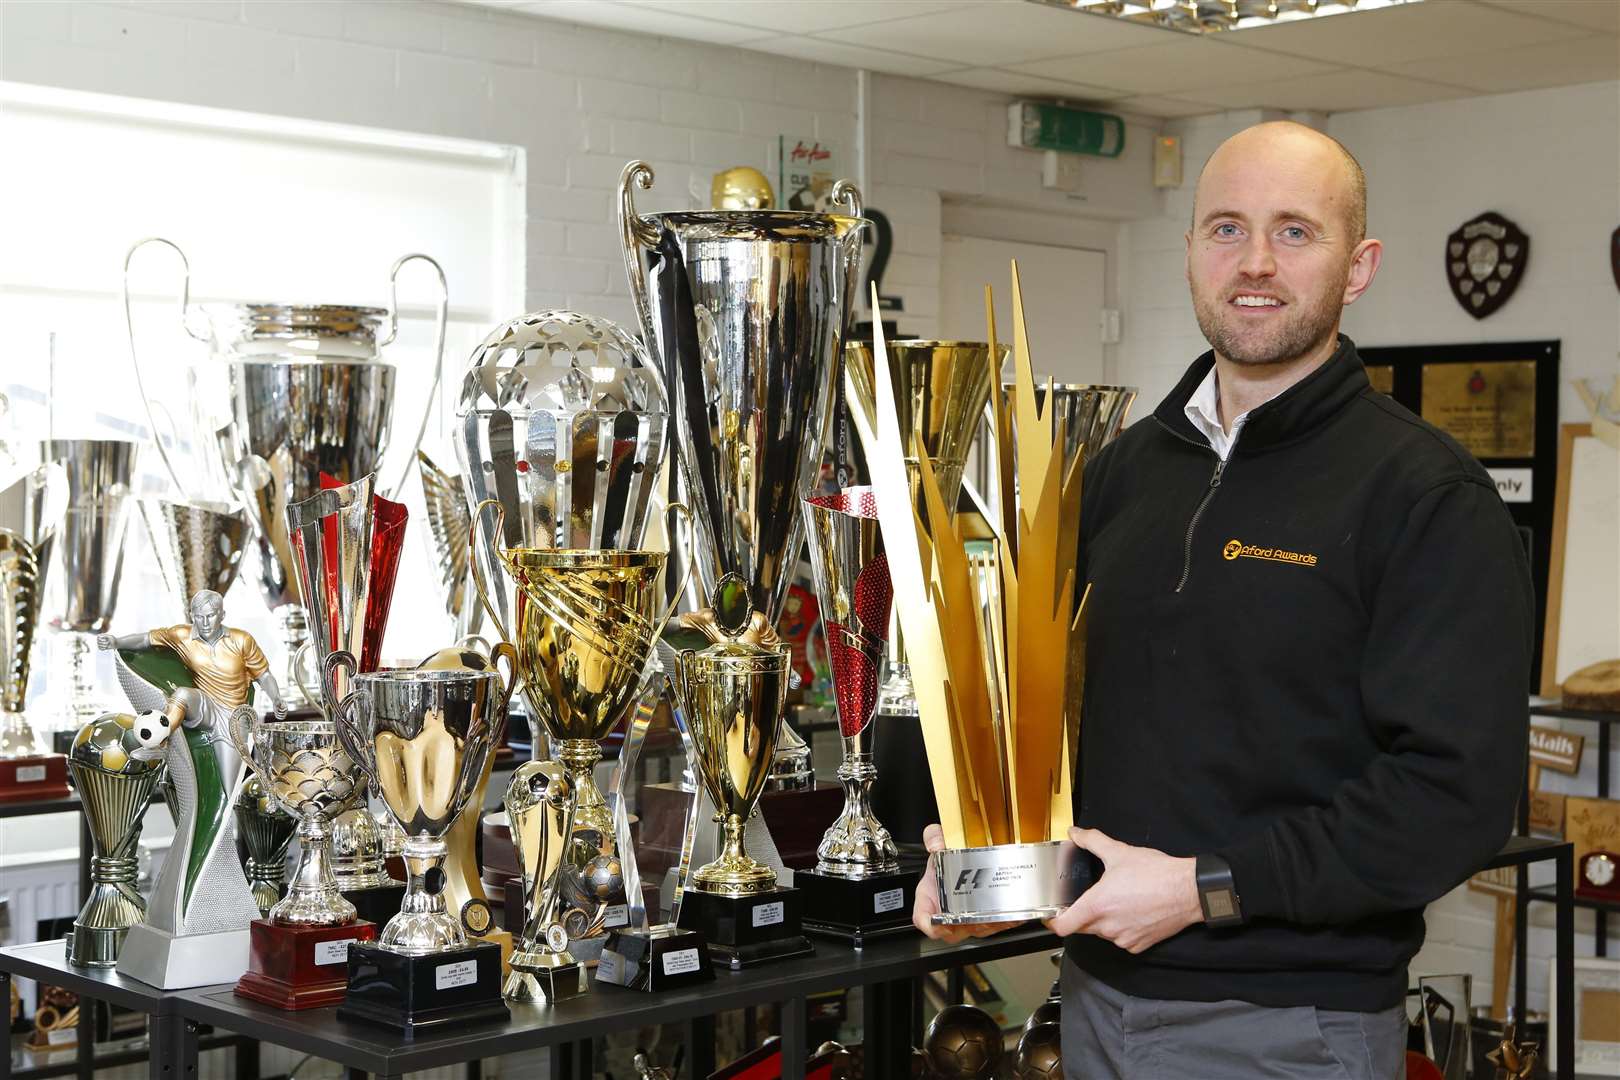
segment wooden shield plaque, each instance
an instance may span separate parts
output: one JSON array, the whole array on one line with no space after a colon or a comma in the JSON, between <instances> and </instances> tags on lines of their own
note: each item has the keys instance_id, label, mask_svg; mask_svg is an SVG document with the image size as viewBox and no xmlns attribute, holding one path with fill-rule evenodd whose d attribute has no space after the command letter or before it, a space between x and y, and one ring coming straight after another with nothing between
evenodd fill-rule
<instances>
[{"instance_id":1,"label":"wooden shield plaque","mask_svg":"<svg viewBox=\"0 0 1620 1080\"><path fill-rule=\"evenodd\" d=\"M1447 238L1446 271L1452 293L1464 310L1476 318L1484 318L1501 308L1516 290L1523 276L1528 256L1529 238L1515 223L1495 212L1486 212L1466 222Z\"/></svg>"}]
</instances>

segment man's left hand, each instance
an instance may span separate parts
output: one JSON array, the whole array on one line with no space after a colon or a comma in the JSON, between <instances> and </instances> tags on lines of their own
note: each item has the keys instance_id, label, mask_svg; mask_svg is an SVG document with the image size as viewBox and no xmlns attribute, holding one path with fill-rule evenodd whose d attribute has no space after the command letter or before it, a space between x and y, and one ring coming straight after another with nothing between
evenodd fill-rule
<instances>
[{"instance_id":1,"label":"man's left hand","mask_svg":"<svg viewBox=\"0 0 1620 1080\"><path fill-rule=\"evenodd\" d=\"M1196 884L1196 859L1179 858L1151 848L1133 846L1114 839L1095 829L1071 828L1069 837L1077 846L1096 855L1104 865L1104 874L1075 903L1045 924L1060 937L1082 932L1098 936L1135 955L1203 920Z\"/></svg>"}]
</instances>

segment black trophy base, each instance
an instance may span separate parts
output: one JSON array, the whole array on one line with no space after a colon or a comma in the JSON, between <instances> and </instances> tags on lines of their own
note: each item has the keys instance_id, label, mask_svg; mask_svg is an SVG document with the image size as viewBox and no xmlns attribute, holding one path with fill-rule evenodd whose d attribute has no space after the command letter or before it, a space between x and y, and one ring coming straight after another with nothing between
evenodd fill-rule
<instances>
[{"instance_id":1,"label":"black trophy base","mask_svg":"<svg viewBox=\"0 0 1620 1080\"><path fill-rule=\"evenodd\" d=\"M630 989L659 992L714 980L707 943L701 933L667 924L642 929L620 929L609 932L597 967L596 980L620 985Z\"/></svg>"},{"instance_id":2,"label":"black trophy base","mask_svg":"<svg viewBox=\"0 0 1620 1080\"><path fill-rule=\"evenodd\" d=\"M801 931L802 894L796 888L778 887L767 893L736 897L701 892L689 887L683 891L678 924L680 928L697 931L706 939L711 962L735 970L777 960L811 954L814 948Z\"/></svg>"},{"instance_id":3,"label":"black trophy base","mask_svg":"<svg viewBox=\"0 0 1620 1080\"><path fill-rule=\"evenodd\" d=\"M852 878L822 873L812 870L797 870L794 875L794 885L804 896L805 915L802 926L807 933L841 938L860 948L868 940L915 931L911 919L919 874L912 872L899 871L860 878Z\"/></svg>"},{"instance_id":4,"label":"black trophy base","mask_svg":"<svg viewBox=\"0 0 1620 1080\"><path fill-rule=\"evenodd\" d=\"M354 943L348 950L348 995L337 1011L338 1018L383 1026L410 1036L420 1031L440 1031L447 1025L508 1020L510 1013L503 1000L500 946L490 943L473 944L463 948L421 956L399 954L370 943Z\"/></svg>"},{"instance_id":5,"label":"black trophy base","mask_svg":"<svg viewBox=\"0 0 1620 1080\"><path fill-rule=\"evenodd\" d=\"M356 907L358 919L374 923L380 928L384 926L399 912L406 889L404 884L396 882L389 884L342 891L342 896Z\"/></svg>"}]
</instances>

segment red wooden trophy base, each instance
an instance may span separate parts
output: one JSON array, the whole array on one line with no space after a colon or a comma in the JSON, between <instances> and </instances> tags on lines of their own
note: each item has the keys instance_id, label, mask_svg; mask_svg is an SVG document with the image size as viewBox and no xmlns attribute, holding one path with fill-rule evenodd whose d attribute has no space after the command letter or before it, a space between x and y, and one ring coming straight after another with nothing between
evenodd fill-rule
<instances>
[{"instance_id":1,"label":"red wooden trophy base","mask_svg":"<svg viewBox=\"0 0 1620 1080\"><path fill-rule=\"evenodd\" d=\"M279 926L264 918L252 920L250 966L235 987L235 994L276 1008L295 1010L339 1004L345 1000L348 974L347 954L350 943L372 941L376 936L376 924L362 920L336 927L307 927Z\"/></svg>"},{"instance_id":2,"label":"red wooden trophy base","mask_svg":"<svg viewBox=\"0 0 1620 1080\"><path fill-rule=\"evenodd\" d=\"M72 792L67 780L67 758L59 754L38 754L24 757L0 759L0 802L64 798Z\"/></svg>"}]
</instances>

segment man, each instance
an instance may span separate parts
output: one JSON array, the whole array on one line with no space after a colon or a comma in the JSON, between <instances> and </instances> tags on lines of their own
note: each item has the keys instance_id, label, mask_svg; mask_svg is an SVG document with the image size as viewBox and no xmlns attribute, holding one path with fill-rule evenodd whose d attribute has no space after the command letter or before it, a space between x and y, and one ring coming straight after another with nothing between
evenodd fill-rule
<instances>
[{"instance_id":1,"label":"man","mask_svg":"<svg viewBox=\"0 0 1620 1080\"><path fill-rule=\"evenodd\" d=\"M1071 1078L1390 1077L1403 1075L1407 965L1423 940L1422 909L1480 867L1507 837L1524 772L1533 603L1524 551L1487 473L1451 439L1371 388L1352 343L1338 334L1341 312L1372 284L1383 246L1365 235L1365 184L1359 165L1336 141L1296 123L1266 123L1239 133L1214 152L1199 181L1185 259L1195 312L1212 351L1199 358L1152 416L1132 426L1087 465L1083 495L1080 566L1089 585L1087 671L1073 841L1102 860L1102 878L1049 925L1064 938L1063 1057ZM916 921L931 936L937 893L919 888ZM991 924L952 934L996 932ZM924 842L943 846L936 826Z\"/></svg>"}]
</instances>

